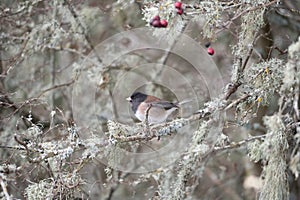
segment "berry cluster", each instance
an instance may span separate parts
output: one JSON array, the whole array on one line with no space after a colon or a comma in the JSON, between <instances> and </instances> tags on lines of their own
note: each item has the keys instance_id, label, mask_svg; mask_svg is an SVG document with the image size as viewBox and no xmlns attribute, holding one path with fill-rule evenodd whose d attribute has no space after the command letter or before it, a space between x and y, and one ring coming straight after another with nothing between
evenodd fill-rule
<instances>
[{"instance_id":1,"label":"berry cluster","mask_svg":"<svg viewBox=\"0 0 300 200\"><path fill-rule=\"evenodd\" d=\"M159 15L154 16L151 20L150 23L150 25L153 27L162 28L166 28L168 25L168 21L164 19L161 20ZM182 7L182 2L178 1L174 3L174 5L177 10L177 14L182 15L184 13L184 9Z\"/></svg>"},{"instance_id":2,"label":"berry cluster","mask_svg":"<svg viewBox=\"0 0 300 200\"><path fill-rule=\"evenodd\" d=\"M161 20L159 15L155 15L157 16L154 16L150 22L150 25L154 27L161 27L166 28L168 24L167 20L163 19Z\"/></svg>"},{"instance_id":3,"label":"berry cluster","mask_svg":"<svg viewBox=\"0 0 300 200\"><path fill-rule=\"evenodd\" d=\"M214 55L214 49L211 47L209 46L211 45L209 41L208 43L205 44L205 46L207 49L207 53L210 55Z\"/></svg>"},{"instance_id":4,"label":"berry cluster","mask_svg":"<svg viewBox=\"0 0 300 200\"><path fill-rule=\"evenodd\" d=\"M177 2L176 1L174 5L177 10L177 14L182 15L184 10L183 10L182 6L182 2L178 1Z\"/></svg>"}]
</instances>

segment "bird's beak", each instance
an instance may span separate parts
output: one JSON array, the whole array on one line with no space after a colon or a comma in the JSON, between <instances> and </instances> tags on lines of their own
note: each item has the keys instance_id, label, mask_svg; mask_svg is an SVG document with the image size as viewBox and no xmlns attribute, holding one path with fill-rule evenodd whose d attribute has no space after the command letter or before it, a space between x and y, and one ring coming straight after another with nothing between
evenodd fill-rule
<instances>
[{"instance_id":1,"label":"bird's beak","mask_svg":"<svg viewBox=\"0 0 300 200\"><path fill-rule=\"evenodd\" d=\"M126 98L127 101L131 101L131 98L129 97Z\"/></svg>"}]
</instances>

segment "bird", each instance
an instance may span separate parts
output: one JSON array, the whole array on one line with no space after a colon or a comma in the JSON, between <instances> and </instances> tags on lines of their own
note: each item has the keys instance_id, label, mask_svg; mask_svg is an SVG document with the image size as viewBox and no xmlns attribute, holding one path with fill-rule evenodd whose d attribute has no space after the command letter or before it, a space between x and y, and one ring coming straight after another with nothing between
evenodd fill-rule
<instances>
[{"instance_id":1,"label":"bird","mask_svg":"<svg viewBox=\"0 0 300 200\"><path fill-rule=\"evenodd\" d=\"M167 119L174 111L179 109L179 103L173 103L159 98L154 96L145 94L140 92L135 92L129 97L125 99L130 102L131 108L134 113L134 114L138 120L144 122L146 119L147 113L148 111L148 122L150 125L164 123L162 122L166 122Z\"/></svg>"}]
</instances>

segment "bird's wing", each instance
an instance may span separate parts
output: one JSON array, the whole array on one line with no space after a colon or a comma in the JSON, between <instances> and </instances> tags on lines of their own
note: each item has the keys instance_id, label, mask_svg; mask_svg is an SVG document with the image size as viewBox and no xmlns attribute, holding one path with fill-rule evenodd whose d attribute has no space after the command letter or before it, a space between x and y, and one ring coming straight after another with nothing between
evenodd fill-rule
<instances>
[{"instance_id":1,"label":"bird's wing","mask_svg":"<svg viewBox=\"0 0 300 200\"><path fill-rule=\"evenodd\" d=\"M167 101L162 101L158 102L154 102L150 103L152 106L156 107L165 108L163 109L168 110L175 107L179 107L175 104Z\"/></svg>"}]
</instances>

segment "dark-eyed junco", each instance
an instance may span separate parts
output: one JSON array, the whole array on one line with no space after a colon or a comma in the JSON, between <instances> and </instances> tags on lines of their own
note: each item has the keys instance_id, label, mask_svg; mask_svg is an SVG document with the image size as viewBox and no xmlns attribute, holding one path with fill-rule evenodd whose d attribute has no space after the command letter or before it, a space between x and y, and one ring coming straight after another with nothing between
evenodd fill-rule
<instances>
[{"instance_id":1,"label":"dark-eyed junco","mask_svg":"<svg viewBox=\"0 0 300 200\"><path fill-rule=\"evenodd\" d=\"M173 112L179 108L179 106L178 108L179 103L172 103L161 99L154 96L148 95L140 92L136 92L126 99L130 102L131 106L132 109L136 117L141 121L145 121L147 112L147 108L148 110L148 120L149 124L158 124L166 121L169 115Z\"/></svg>"}]
</instances>

